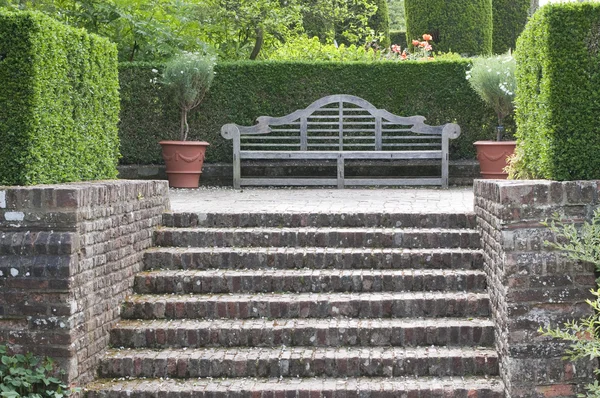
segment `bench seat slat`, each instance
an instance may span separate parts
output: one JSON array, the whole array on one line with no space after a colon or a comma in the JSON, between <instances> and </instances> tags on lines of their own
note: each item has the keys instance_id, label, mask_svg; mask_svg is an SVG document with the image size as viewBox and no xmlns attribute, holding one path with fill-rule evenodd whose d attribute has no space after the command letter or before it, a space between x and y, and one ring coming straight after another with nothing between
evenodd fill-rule
<instances>
[{"instance_id":1,"label":"bench seat slat","mask_svg":"<svg viewBox=\"0 0 600 398\"><path fill-rule=\"evenodd\" d=\"M442 154L441 150L405 151L400 152L396 151L311 151L247 151L241 150L240 157L244 159L332 159L336 159L341 156L346 159L438 159L442 159Z\"/></svg>"},{"instance_id":2,"label":"bench seat slat","mask_svg":"<svg viewBox=\"0 0 600 398\"><path fill-rule=\"evenodd\" d=\"M241 139L244 140L294 140L298 141L299 140L299 136L242 136Z\"/></svg>"},{"instance_id":3,"label":"bench seat slat","mask_svg":"<svg viewBox=\"0 0 600 398\"><path fill-rule=\"evenodd\" d=\"M268 143L243 143L242 145L245 147L300 147L300 143L294 144L275 143L271 143L267 144Z\"/></svg>"}]
</instances>

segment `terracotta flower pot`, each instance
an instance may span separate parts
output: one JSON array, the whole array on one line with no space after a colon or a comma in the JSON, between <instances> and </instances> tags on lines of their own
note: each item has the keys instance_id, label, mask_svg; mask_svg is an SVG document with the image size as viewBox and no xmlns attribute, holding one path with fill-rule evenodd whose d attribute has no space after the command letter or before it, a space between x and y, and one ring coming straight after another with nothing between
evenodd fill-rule
<instances>
[{"instance_id":1,"label":"terracotta flower pot","mask_svg":"<svg viewBox=\"0 0 600 398\"><path fill-rule=\"evenodd\" d=\"M199 185L199 181L205 156L206 147L210 145L209 143L196 141L159 141L162 148L162 152L166 167L166 171L170 187L177 188L197 188Z\"/></svg>"},{"instance_id":2,"label":"terracotta flower pot","mask_svg":"<svg viewBox=\"0 0 600 398\"><path fill-rule=\"evenodd\" d=\"M507 165L507 158L514 153L516 145L516 141L478 141L474 143L477 150L477 158L480 164L480 172L483 179L506 179L508 175L504 170Z\"/></svg>"}]
</instances>

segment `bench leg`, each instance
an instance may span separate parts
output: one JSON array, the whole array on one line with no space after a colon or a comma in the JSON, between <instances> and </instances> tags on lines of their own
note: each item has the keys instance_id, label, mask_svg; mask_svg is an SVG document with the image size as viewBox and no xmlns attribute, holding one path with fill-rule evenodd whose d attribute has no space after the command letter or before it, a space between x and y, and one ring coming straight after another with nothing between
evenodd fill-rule
<instances>
[{"instance_id":1,"label":"bench leg","mask_svg":"<svg viewBox=\"0 0 600 398\"><path fill-rule=\"evenodd\" d=\"M233 185L234 189L241 189L241 170L240 147L240 139L239 135L234 137L233 142Z\"/></svg>"},{"instance_id":2,"label":"bench leg","mask_svg":"<svg viewBox=\"0 0 600 398\"><path fill-rule=\"evenodd\" d=\"M343 189L344 187L344 180L345 176L344 167L344 157L340 154L337 159L337 188L339 189Z\"/></svg>"},{"instance_id":3,"label":"bench leg","mask_svg":"<svg viewBox=\"0 0 600 398\"><path fill-rule=\"evenodd\" d=\"M241 166L240 162L239 155L234 155L233 166L233 185L234 189L240 189L241 187Z\"/></svg>"}]
</instances>

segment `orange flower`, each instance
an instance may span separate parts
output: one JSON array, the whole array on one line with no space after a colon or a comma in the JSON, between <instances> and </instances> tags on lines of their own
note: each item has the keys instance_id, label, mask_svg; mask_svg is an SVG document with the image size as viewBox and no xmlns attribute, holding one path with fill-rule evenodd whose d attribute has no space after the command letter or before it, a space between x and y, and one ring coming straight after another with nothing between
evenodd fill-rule
<instances>
[{"instance_id":1,"label":"orange flower","mask_svg":"<svg viewBox=\"0 0 600 398\"><path fill-rule=\"evenodd\" d=\"M429 43L425 42L420 42L419 41L418 46L422 48L424 47Z\"/></svg>"},{"instance_id":2,"label":"orange flower","mask_svg":"<svg viewBox=\"0 0 600 398\"><path fill-rule=\"evenodd\" d=\"M412 44L413 46L417 46L421 43L417 40L412 40Z\"/></svg>"},{"instance_id":3,"label":"orange flower","mask_svg":"<svg viewBox=\"0 0 600 398\"><path fill-rule=\"evenodd\" d=\"M407 59L407 55L405 51L403 51L401 55L402 60L403 59Z\"/></svg>"},{"instance_id":4,"label":"orange flower","mask_svg":"<svg viewBox=\"0 0 600 398\"><path fill-rule=\"evenodd\" d=\"M428 41L432 40L432 36L428 34L424 34L423 36L423 40Z\"/></svg>"}]
</instances>

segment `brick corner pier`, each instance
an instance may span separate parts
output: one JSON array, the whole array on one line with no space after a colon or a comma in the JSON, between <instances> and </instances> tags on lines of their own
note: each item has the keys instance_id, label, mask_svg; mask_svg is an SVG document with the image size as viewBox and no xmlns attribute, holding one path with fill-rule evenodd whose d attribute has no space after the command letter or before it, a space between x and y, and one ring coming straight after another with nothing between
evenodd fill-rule
<instances>
[{"instance_id":1,"label":"brick corner pier","mask_svg":"<svg viewBox=\"0 0 600 398\"><path fill-rule=\"evenodd\" d=\"M69 383L83 384L95 378L98 362L108 345L109 332L118 319L121 302L130 291L134 275L142 269L143 251L151 246L153 229L160 224L162 213L169 207L167 182L158 181L143 182L121 180L21 187L0 187L0 344L8 344L13 352L29 352L54 358L66 373L65 377Z\"/></svg>"},{"instance_id":2,"label":"brick corner pier","mask_svg":"<svg viewBox=\"0 0 600 398\"><path fill-rule=\"evenodd\" d=\"M564 222L580 223L591 218L600 205L599 197L600 185L597 181L556 182L550 181L495 181L477 180L474 186L477 226L480 233L493 320L495 325L496 345L500 360L500 372L505 385L507 397L574 397L584 385L594 381L593 371L597 366L597 362L584 359L574 363L563 360L565 344L540 335L537 328L562 326L565 321L591 316L591 308L584 300L591 298L590 289L596 288L593 265L578 263L547 247L543 242L554 239L549 230L540 223L557 213Z\"/></svg>"}]
</instances>

